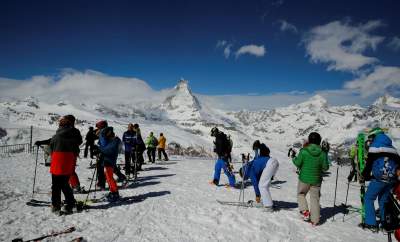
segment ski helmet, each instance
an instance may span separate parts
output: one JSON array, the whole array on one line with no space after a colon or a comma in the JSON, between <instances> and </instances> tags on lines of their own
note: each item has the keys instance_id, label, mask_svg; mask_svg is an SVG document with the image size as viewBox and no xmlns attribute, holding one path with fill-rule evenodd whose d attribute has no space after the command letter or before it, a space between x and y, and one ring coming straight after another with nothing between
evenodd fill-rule
<instances>
[{"instance_id":1,"label":"ski helmet","mask_svg":"<svg viewBox=\"0 0 400 242\"><path fill-rule=\"evenodd\" d=\"M106 120L101 120L97 122L95 126L97 127L95 128L102 129L108 126L108 124Z\"/></svg>"},{"instance_id":2,"label":"ski helmet","mask_svg":"<svg viewBox=\"0 0 400 242\"><path fill-rule=\"evenodd\" d=\"M216 136L216 135L219 131L217 127L213 127L211 130L211 136Z\"/></svg>"}]
</instances>

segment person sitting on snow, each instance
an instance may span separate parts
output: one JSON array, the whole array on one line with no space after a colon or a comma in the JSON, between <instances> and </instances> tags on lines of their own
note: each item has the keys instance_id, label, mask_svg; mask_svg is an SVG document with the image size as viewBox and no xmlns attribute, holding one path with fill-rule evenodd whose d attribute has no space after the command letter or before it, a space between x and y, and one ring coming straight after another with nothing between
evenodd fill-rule
<instances>
[{"instance_id":1,"label":"person sitting on snow","mask_svg":"<svg viewBox=\"0 0 400 242\"><path fill-rule=\"evenodd\" d=\"M259 153L257 158L247 164L243 167L244 171L240 168L240 176L246 180L250 177L256 196L256 203L260 205L261 201L266 211L273 211L273 202L269 188L271 184L272 178L276 173L279 167L279 162L274 158L270 158L270 151L268 147L262 142L259 146Z\"/></svg>"},{"instance_id":2,"label":"person sitting on snow","mask_svg":"<svg viewBox=\"0 0 400 242\"><path fill-rule=\"evenodd\" d=\"M228 178L230 187L234 187L236 181L230 165L228 162L228 159L230 152L231 149L229 141L226 135L222 132L217 129L219 128L214 127L211 131L211 136L216 138L214 142L215 146L215 150L213 150L217 153L218 157L218 158L215 164L214 175L214 177L210 184L218 185L220 179L221 169L223 169L225 174Z\"/></svg>"},{"instance_id":3,"label":"person sitting on snow","mask_svg":"<svg viewBox=\"0 0 400 242\"><path fill-rule=\"evenodd\" d=\"M104 144L99 146L99 150L103 157L102 161L103 163L106 180L109 186L110 192L108 196L107 196L110 201L114 201L118 199L119 195L118 188L116 182L113 177L114 169L116 166L117 157L122 144L120 139L114 135L113 127L108 126L101 132L104 134L104 138L108 141Z\"/></svg>"},{"instance_id":4,"label":"person sitting on snow","mask_svg":"<svg viewBox=\"0 0 400 242\"><path fill-rule=\"evenodd\" d=\"M321 137L317 132L311 132L308 137L308 145L300 150L298 156L294 157L292 161L299 171L299 176L297 192L298 206L304 220L308 222L311 217L311 222L313 226L318 225L320 218L320 192L323 172L327 171L329 168L329 164L326 153L320 148ZM309 191L310 193L310 211L307 203L306 196Z\"/></svg>"},{"instance_id":5,"label":"person sitting on snow","mask_svg":"<svg viewBox=\"0 0 400 242\"><path fill-rule=\"evenodd\" d=\"M368 135L368 139L373 141L370 146L369 146L365 169L363 171L362 177L366 180L371 180L364 197L365 211L365 223L359 225L363 228L369 229L375 232L378 231L378 227L374 205L375 200L378 197L379 208L381 221L385 221L385 204L388 200L390 193L396 182L396 170L400 165L400 157L395 149L392 145L392 140L379 128L374 128ZM385 226L384 222L381 226Z\"/></svg>"}]
</instances>

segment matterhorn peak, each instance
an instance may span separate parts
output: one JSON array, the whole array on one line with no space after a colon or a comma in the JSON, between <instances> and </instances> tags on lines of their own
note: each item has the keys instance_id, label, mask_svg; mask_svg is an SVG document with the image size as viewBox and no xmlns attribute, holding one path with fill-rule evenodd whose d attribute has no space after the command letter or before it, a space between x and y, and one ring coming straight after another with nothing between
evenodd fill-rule
<instances>
[{"instance_id":1,"label":"matterhorn peak","mask_svg":"<svg viewBox=\"0 0 400 242\"><path fill-rule=\"evenodd\" d=\"M197 99L192 93L189 86L189 82L181 77L170 96L166 98L167 99L163 102L168 106L169 109L186 108L187 109L196 111L200 109L200 105Z\"/></svg>"},{"instance_id":2,"label":"matterhorn peak","mask_svg":"<svg viewBox=\"0 0 400 242\"><path fill-rule=\"evenodd\" d=\"M400 99L398 98L396 98L388 94L385 94L385 95L378 98L373 104L373 106L380 108L396 108L396 109L400 108Z\"/></svg>"},{"instance_id":3,"label":"matterhorn peak","mask_svg":"<svg viewBox=\"0 0 400 242\"><path fill-rule=\"evenodd\" d=\"M192 95L192 93L190 89L188 80L186 80L183 78L181 78L178 82L176 86L175 85L175 90L182 92L188 93L188 94Z\"/></svg>"}]
</instances>

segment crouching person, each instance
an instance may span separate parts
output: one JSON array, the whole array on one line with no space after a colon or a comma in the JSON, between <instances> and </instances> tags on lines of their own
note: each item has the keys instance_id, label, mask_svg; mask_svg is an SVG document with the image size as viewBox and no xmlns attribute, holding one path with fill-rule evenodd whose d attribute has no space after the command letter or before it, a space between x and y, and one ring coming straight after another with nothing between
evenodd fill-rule
<instances>
[{"instance_id":1,"label":"crouching person","mask_svg":"<svg viewBox=\"0 0 400 242\"><path fill-rule=\"evenodd\" d=\"M72 190L69 184L70 176L75 173L76 160L79 153L79 146L82 142L82 138L79 130L73 127L73 122L71 122L72 118L74 119L72 115L63 116L59 121L59 127L55 135L51 138L50 143L51 159L50 172L52 175L52 211L58 214L61 210L61 192L63 192L65 199L65 203L62 212L67 214L72 213L73 209L76 205Z\"/></svg>"},{"instance_id":2,"label":"crouching person","mask_svg":"<svg viewBox=\"0 0 400 242\"><path fill-rule=\"evenodd\" d=\"M300 212L304 220L308 222L311 221L312 225L314 226L318 225L320 218L320 192L323 172L329 170L329 165L326 152L323 151L320 146L321 141L321 137L317 132L312 132L308 137L308 145L301 149L297 157L294 157L293 162L299 170L299 175L297 195L298 204ZM309 191L310 195L310 211L307 203L306 196Z\"/></svg>"},{"instance_id":3,"label":"crouching person","mask_svg":"<svg viewBox=\"0 0 400 242\"><path fill-rule=\"evenodd\" d=\"M113 127L106 127L103 132L107 141L104 145L99 145L99 149L103 156L104 167L106 180L109 186L110 192L107 196L108 200L112 202L118 200L120 196L119 195L117 184L113 177L114 169L117 160L118 154L122 144L120 138L116 137L113 131Z\"/></svg>"},{"instance_id":4,"label":"crouching person","mask_svg":"<svg viewBox=\"0 0 400 242\"><path fill-rule=\"evenodd\" d=\"M271 194L269 189L271 184L272 178L276 173L279 167L279 162L274 158L270 158L270 149L263 143L259 145L259 153L257 158L247 164L244 168L244 173L241 169L240 174L246 180L250 177L256 196L256 205L262 205L266 211L273 212L273 202Z\"/></svg>"}]
</instances>

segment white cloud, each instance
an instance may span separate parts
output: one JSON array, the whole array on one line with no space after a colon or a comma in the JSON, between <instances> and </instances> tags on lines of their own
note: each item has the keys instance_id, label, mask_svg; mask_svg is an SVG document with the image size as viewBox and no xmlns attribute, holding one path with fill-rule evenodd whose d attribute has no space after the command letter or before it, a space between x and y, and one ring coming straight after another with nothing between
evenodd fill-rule
<instances>
[{"instance_id":1,"label":"white cloud","mask_svg":"<svg viewBox=\"0 0 400 242\"><path fill-rule=\"evenodd\" d=\"M283 32L288 31L294 33L298 33L298 31L295 25L294 25L290 23L285 20L278 20L278 24L280 25L280 30Z\"/></svg>"},{"instance_id":2,"label":"white cloud","mask_svg":"<svg viewBox=\"0 0 400 242\"><path fill-rule=\"evenodd\" d=\"M261 57L265 55L266 51L264 45L257 46L257 45L252 44L250 45L246 45L239 48L235 53L235 57L238 58L242 55L246 54L251 55L253 55L257 57Z\"/></svg>"},{"instance_id":3,"label":"white cloud","mask_svg":"<svg viewBox=\"0 0 400 242\"><path fill-rule=\"evenodd\" d=\"M275 0L277 1L272 1L271 5L275 7L279 7L284 4L284 0Z\"/></svg>"},{"instance_id":4,"label":"white cloud","mask_svg":"<svg viewBox=\"0 0 400 242\"><path fill-rule=\"evenodd\" d=\"M366 97L377 94L381 95L388 92L399 93L400 89L400 67L382 66L376 66L373 71L367 74L364 74L357 78L351 81L345 83L345 88L353 90L359 92L361 96Z\"/></svg>"},{"instance_id":5,"label":"white cloud","mask_svg":"<svg viewBox=\"0 0 400 242\"><path fill-rule=\"evenodd\" d=\"M44 101L51 102L56 102L62 100L70 100L78 104L89 101L106 103L123 102L129 103L133 102L145 102L150 96L156 103L158 98L162 100L163 97L162 92L156 92L144 81L134 78L111 76L98 72L90 70L82 72L74 70L65 70L58 76L35 76L26 80L16 80L4 78L0 78L0 97L17 97L21 98L29 96L37 97Z\"/></svg>"},{"instance_id":6,"label":"white cloud","mask_svg":"<svg viewBox=\"0 0 400 242\"><path fill-rule=\"evenodd\" d=\"M376 58L366 56L362 53L369 49L375 50L378 44L384 40L384 37L373 35L370 32L384 25L381 21L377 20L373 21L370 21L364 24L355 25L351 25L349 21L334 21L327 24L312 28L303 40L304 41L307 53L313 63L328 63L328 70L346 71L357 72L363 67L378 62Z\"/></svg>"},{"instance_id":7,"label":"white cloud","mask_svg":"<svg viewBox=\"0 0 400 242\"><path fill-rule=\"evenodd\" d=\"M398 51L400 50L400 38L396 36L395 37L394 36L390 42L389 42L388 46L393 49L393 50Z\"/></svg>"},{"instance_id":8,"label":"white cloud","mask_svg":"<svg viewBox=\"0 0 400 242\"><path fill-rule=\"evenodd\" d=\"M231 44L227 44L224 49L224 55L227 60L230 56L231 54L231 49L233 45Z\"/></svg>"},{"instance_id":9,"label":"white cloud","mask_svg":"<svg viewBox=\"0 0 400 242\"><path fill-rule=\"evenodd\" d=\"M228 42L225 40L218 40L216 46L216 48L222 48L226 45L227 45Z\"/></svg>"}]
</instances>

